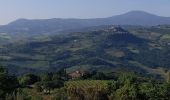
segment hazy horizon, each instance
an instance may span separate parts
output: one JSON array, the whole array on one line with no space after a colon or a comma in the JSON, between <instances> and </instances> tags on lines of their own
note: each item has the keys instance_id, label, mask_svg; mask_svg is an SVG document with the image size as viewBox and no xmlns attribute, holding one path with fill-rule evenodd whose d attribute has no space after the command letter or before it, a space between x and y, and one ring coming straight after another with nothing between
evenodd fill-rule
<instances>
[{"instance_id":1,"label":"hazy horizon","mask_svg":"<svg viewBox=\"0 0 170 100\"><path fill-rule=\"evenodd\" d=\"M4 0L6 1L0 1L0 10L1 14L0 19L0 25L3 25L15 20L22 18L29 19L39 19L60 18L79 18L83 19L92 18L99 18L110 17L115 15L119 15L131 11L143 11L157 15L161 16L170 17L170 13L168 13L170 9L170 1L164 0L156 0L158 1L152 0L141 0L143 1L135 0L128 1L126 0L102 0L100 1L96 0L90 1L92 0L85 0L87 1L79 0L70 1L62 0L50 0L46 1L38 0L12 0L14 1L8 0Z\"/></svg>"}]
</instances>

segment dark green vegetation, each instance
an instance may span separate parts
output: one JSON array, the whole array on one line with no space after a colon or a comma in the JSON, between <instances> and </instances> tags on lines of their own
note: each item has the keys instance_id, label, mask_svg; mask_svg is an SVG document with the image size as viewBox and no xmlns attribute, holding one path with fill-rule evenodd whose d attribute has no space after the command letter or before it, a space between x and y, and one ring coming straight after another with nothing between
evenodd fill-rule
<instances>
[{"instance_id":1,"label":"dark green vegetation","mask_svg":"<svg viewBox=\"0 0 170 100\"><path fill-rule=\"evenodd\" d=\"M170 98L170 86L169 82L159 81L152 78L146 77L143 76L143 75L131 72L123 72L109 73L105 74L100 72L88 74L86 77L80 77L74 80L70 79L66 73L65 69L60 69L59 71L52 73L45 73L38 75L30 74L26 74L18 77L18 79L13 76L9 76L3 68L1 68L0 77L1 78L0 85L0 99L3 100L169 100Z\"/></svg>"},{"instance_id":2,"label":"dark green vegetation","mask_svg":"<svg viewBox=\"0 0 170 100\"><path fill-rule=\"evenodd\" d=\"M13 96L17 91L17 87L18 89L19 85L17 78L14 76L12 76L8 75L8 73L5 69L0 66L0 100L4 100L4 97L5 99L7 95L9 98Z\"/></svg>"}]
</instances>

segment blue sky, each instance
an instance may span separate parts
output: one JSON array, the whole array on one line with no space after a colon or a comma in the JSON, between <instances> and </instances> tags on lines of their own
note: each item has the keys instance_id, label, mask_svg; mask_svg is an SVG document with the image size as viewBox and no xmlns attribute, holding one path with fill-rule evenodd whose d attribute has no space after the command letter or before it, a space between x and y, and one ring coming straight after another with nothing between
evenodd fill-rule
<instances>
[{"instance_id":1,"label":"blue sky","mask_svg":"<svg viewBox=\"0 0 170 100\"><path fill-rule=\"evenodd\" d=\"M0 19L0 24L6 24L12 21L20 18L37 19L59 18L94 18L109 17L115 15L121 14L129 11L136 10L140 10L144 11L163 16L169 16L170 18L170 0L0 0L0 14L1 12Z\"/></svg>"}]
</instances>

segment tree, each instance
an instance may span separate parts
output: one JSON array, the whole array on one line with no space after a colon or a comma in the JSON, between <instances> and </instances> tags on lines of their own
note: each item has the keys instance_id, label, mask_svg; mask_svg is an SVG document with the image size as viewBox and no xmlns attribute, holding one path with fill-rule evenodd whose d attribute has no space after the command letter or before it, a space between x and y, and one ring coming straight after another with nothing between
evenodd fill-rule
<instances>
[{"instance_id":1,"label":"tree","mask_svg":"<svg viewBox=\"0 0 170 100\"><path fill-rule=\"evenodd\" d=\"M155 87L153 83L150 83L146 82L144 83L139 84L139 93L141 98L145 99L149 99L153 100L157 98L158 94L157 96L157 92L158 92L156 88L158 87Z\"/></svg>"},{"instance_id":2,"label":"tree","mask_svg":"<svg viewBox=\"0 0 170 100\"><path fill-rule=\"evenodd\" d=\"M18 82L17 78L14 76L12 76L8 75L8 71L1 67L0 68L0 99L4 100L7 94L10 95L8 94L13 94L15 92L19 85Z\"/></svg>"},{"instance_id":3,"label":"tree","mask_svg":"<svg viewBox=\"0 0 170 100\"><path fill-rule=\"evenodd\" d=\"M137 94L138 94L136 86L131 84L125 84L124 86L116 90L115 97L116 100L136 100L137 98Z\"/></svg>"},{"instance_id":4,"label":"tree","mask_svg":"<svg viewBox=\"0 0 170 100\"><path fill-rule=\"evenodd\" d=\"M147 82L139 84L139 94L140 98L144 99L155 100L169 100L170 98L170 94L169 90L170 92L170 88L169 84L161 83L162 84L154 83L150 83Z\"/></svg>"},{"instance_id":5,"label":"tree","mask_svg":"<svg viewBox=\"0 0 170 100\"><path fill-rule=\"evenodd\" d=\"M104 73L100 72L97 73L93 76L92 77L93 79L100 80L106 80L106 75Z\"/></svg>"},{"instance_id":6,"label":"tree","mask_svg":"<svg viewBox=\"0 0 170 100\"><path fill-rule=\"evenodd\" d=\"M47 82L48 81L52 81L53 75L53 73L44 73L46 74L42 74L41 77L41 81Z\"/></svg>"},{"instance_id":7,"label":"tree","mask_svg":"<svg viewBox=\"0 0 170 100\"><path fill-rule=\"evenodd\" d=\"M66 69L65 68L61 68L61 69L57 71L57 72L53 74L52 80L68 80L68 77L66 73Z\"/></svg>"},{"instance_id":8,"label":"tree","mask_svg":"<svg viewBox=\"0 0 170 100\"><path fill-rule=\"evenodd\" d=\"M26 74L20 77L19 78L19 82L22 86L31 85L35 83L36 82L40 81L40 78L37 76L33 74Z\"/></svg>"}]
</instances>

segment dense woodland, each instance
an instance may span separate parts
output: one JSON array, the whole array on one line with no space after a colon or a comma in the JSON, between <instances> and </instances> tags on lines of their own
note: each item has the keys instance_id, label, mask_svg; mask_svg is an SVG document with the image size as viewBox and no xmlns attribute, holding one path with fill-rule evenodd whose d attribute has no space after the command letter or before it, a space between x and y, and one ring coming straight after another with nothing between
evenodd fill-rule
<instances>
[{"instance_id":1,"label":"dense woodland","mask_svg":"<svg viewBox=\"0 0 170 100\"><path fill-rule=\"evenodd\" d=\"M12 76L8 74L8 71L1 67L0 70L0 96L1 100L169 100L170 98L170 86L169 81L163 81L157 80L152 77L145 77L141 74L136 73L132 72L123 71L115 73L107 73L97 72L95 71L87 73L80 77L73 79L69 77L64 68L57 71L54 73L45 73L37 75L33 74L25 74L21 76L15 77L17 76Z\"/></svg>"}]
</instances>

